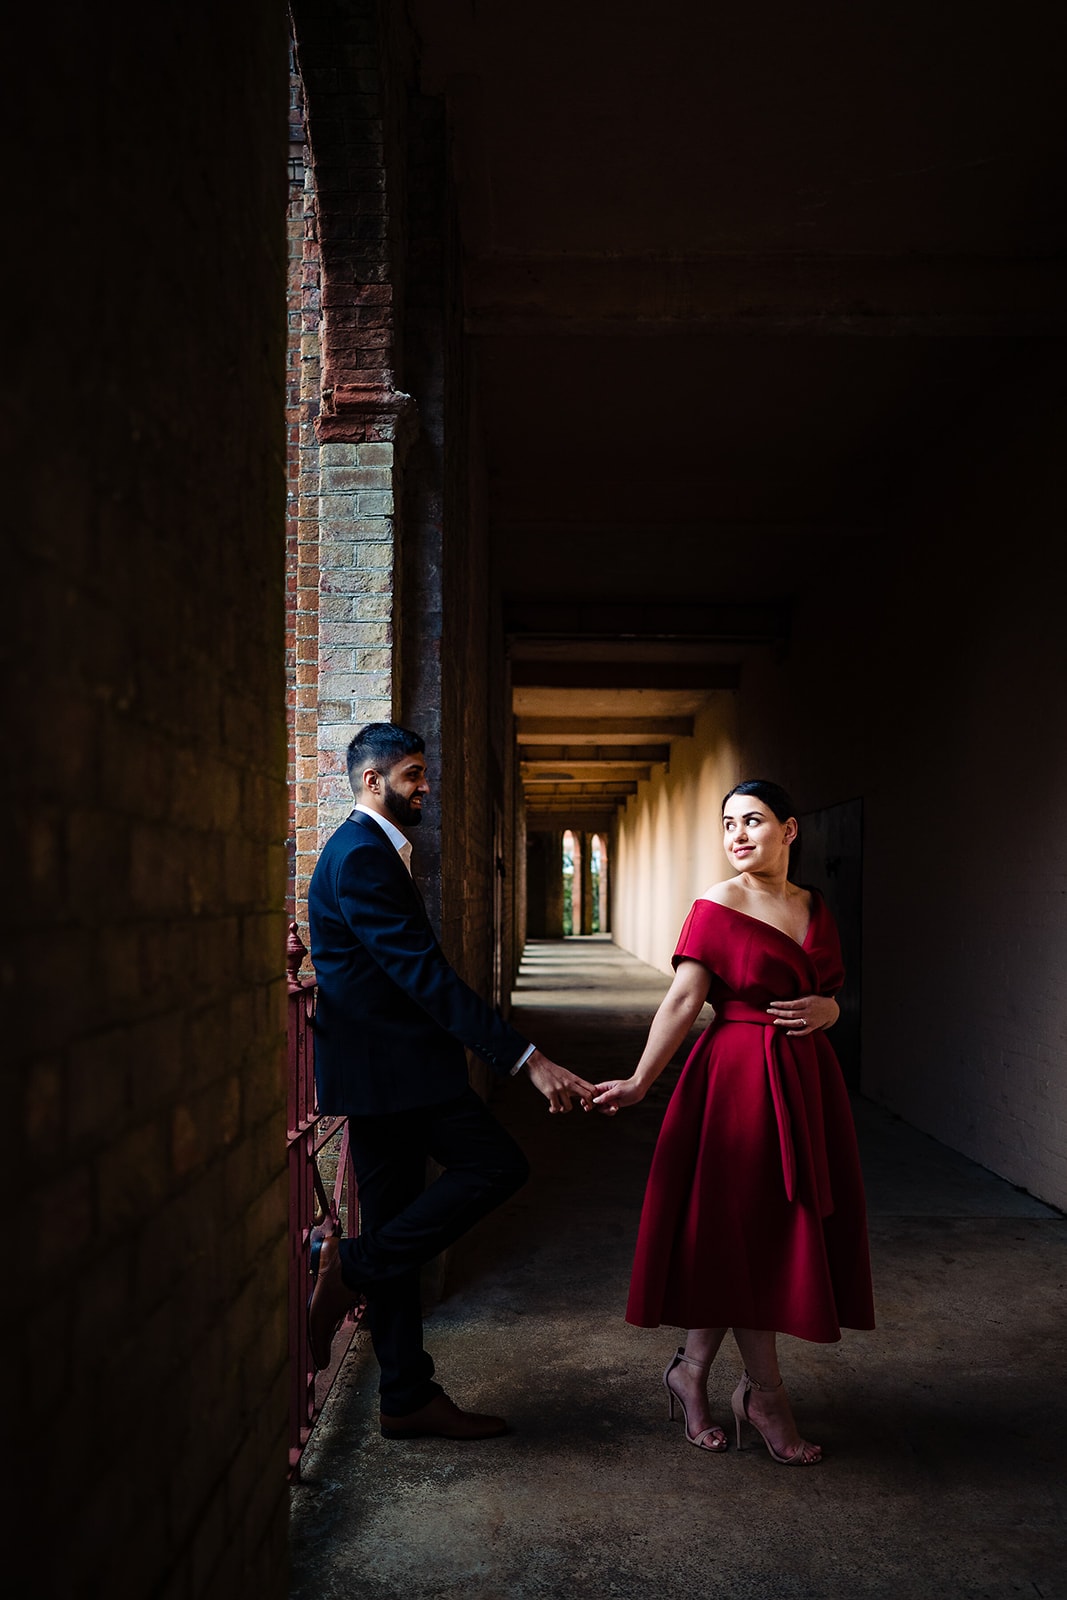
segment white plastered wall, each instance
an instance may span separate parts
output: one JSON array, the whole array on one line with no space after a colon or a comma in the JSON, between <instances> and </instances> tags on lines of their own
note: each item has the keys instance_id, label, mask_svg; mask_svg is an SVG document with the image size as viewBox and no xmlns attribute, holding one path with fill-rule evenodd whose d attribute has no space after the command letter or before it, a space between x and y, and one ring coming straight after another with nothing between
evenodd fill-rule
<instances>
[{"instance_id":1,"label":"white plastered wall","mask_svg":"<svg viewBox=\"0 0 1067 1600\"><path fill-rule=\"evenodd\" d=\"M862 1092L922 1130L1049 1203L1067 1209L1067 653L1063 459L1067 420L1054 371L1022 376L958 427L881 525L857 540L851 558L825 563L795 604L790 644L780 667L768 661L746 665L738 717L744 767L776 776L792 792L801 814L858 797L863 801Z\"/></svg>"},{"instance_id":2,"label":"white plastered wall","mask_svg":"<svg viewBox=\"0 0 1067 1600\"><path fill-rule=\"evenodd\" d=\"M670 769L642 782L619 819L614 880L617 943L665 973L692 898L728 874L719 839L720 798L740 776L768 775L791 791L800 815L860 797L863 803L862 1091L915 1126L1053 1205L1067 1209L1067 548L1064 538L1063 442L1067 425L1053 375L1037 385L1027 376L960 428L891 515L831 561L810 559L811 579L797 596L787 651L746 661L739 695L716 695L697 719L693 738L674 743Z\"/></svg>"},{"instance_id":3,"label":"white plastered wall","mask_svg":"<svg viewBox=\"0 0 1067 1600\"><path fill-rule=\"evenodd\" d=\"M667 974L680 929L693 900L711 884L730 874L721 846L721 798L740 776L736 731L736 695L717 691L695 718L693 736L673 741L669 769L657 768L628 801L618 823L614 870L613 934L616 944Z\"/></svg>"}]
</instances>

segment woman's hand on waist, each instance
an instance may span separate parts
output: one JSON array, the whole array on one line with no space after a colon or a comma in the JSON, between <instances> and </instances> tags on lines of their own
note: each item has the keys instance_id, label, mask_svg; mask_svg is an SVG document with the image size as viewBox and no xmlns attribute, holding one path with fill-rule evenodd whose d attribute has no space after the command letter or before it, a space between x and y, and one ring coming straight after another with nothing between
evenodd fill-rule
<instances>
[{"instance_id":1,"label":"woman's hand on waist","mask_svg":"<svg viewBox=\"0 0 1067 1600\"><path fill-rule=\"evenodd\" d=\"M828 996L810 995L793 1000L772 1002L767 1009L774 1025L784 1031L790 1036L802 1036L834 1026L840 1015L840 1009L835 999Z\"/></svg>"}]
</instances>

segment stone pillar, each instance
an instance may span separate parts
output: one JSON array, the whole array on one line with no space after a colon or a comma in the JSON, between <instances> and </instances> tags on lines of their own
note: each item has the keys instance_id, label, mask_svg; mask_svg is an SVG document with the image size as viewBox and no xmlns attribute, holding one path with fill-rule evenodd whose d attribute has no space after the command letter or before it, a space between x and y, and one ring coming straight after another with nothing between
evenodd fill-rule
<instances>
[{"instance_id":1,"label":"stone pillar","mask_svg":"<svg viewBox=\"0 0 1067 1600\"><path fill-rule=\"evenodd\" d=\"M575 932L584 935L592 935L593 928L594 895L592 877L592 833L582 832L580 836L581 842L581 908L580 925L577 917L575 921Z\"/></svg>"},{"instance_id":2,"label":"stone pillar","mask_svg":"<svg viewBox=\"0 0 1067 1600\"><path fill-rule=\"evenodd\" d=\"M291 11L305 111L307 178L300 357L298 549L290 586L294 609L293 766L297 795L292 851L294 916L305 925L307 885L321 845L352 805L344 753L354 731L365 722L392 719L399 710L393 628L397 581L396 506L404 453L414 428L414 404L395 384L397 328L395 291L404 95L382 93L390 68L379 6L372 0L294 0Z\"/></svg>"},{"instance_id":3,"label":"stone pillar","mask_svg":"<svg viewBox=\"0 0 1067 1600\"><path fill-rule=\"evenodd\" d=\"M345 768L345 750L354 730L364 722L389 720L394 716L393 615L395 581L394 486L403 454L403 426L407 397L383 393L350 401L346 411L320 424L321 447L318 510L319 620L317 678L317 848L351 809L352 797Z\"/></svg>"},{"instance_id":4,"label":"stone pillar","mask_svg":"<svg viewBox=\"0 0 1067 1600\"><path fill-rule=\"evenodd\" d=\"M288 915L299 923L306 939L308 885L318 852L318 675L320 618L318 534L319 442L315 428L321 389L319 336L321 277L315 210L314 178L306 143L303 84L293 60L291 69L290 184L289 232L290 240L289 321L287 373L287 700L289 723L290 820L287 847L289 858ZM327 601L324 622L332 624Z\"/></svg>"},{"instance_id":5,"label":"stone pillar","mask_svg":"<svg viewBox=\"0 0 1067 1600\"><path fill-rule=\"evenodd\" d=\"M583 866L584 854L581 833L575 830L569 830L572 844L573 875L571 881L571 933L576 935L581 933L583 909L586 897L583 893Z\"/></svg>"}]
</instances>

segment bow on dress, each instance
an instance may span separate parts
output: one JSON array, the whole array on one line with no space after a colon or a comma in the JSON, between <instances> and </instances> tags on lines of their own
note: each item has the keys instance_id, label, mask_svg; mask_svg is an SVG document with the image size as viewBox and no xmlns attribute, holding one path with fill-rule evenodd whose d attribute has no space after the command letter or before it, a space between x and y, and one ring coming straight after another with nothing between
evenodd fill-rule
<instances>
[{"instance_id":1,"label":"bow on dress","mask_svg":"<svg viewBox=\"0 0 1067 1600\"><path fill-rule=\"evenodd\" d=\"M797 1037L787 1035L769 1019L767 1013L740 1000L724 1001L715 1013L719 1022L754 1025L763 1028L764 1063L777 1125L785 1192L791 1202L797 1198L797 1139L807 1155L820 1217L832 1214L834 1207L825 1135L820 1076L817 1057L819 1033Z\"/></svg>"}]
</instances>

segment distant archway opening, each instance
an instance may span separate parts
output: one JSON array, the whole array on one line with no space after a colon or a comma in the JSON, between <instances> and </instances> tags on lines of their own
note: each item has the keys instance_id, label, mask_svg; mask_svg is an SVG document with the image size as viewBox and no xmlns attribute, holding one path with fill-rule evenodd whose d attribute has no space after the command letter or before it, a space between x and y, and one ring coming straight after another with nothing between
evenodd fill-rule
<instances>
[{"instance_id":1,"label":"distant archway opening","mask_svg":"<svg viewBox=\"0 0 1067 1600\"><path fill-rule=\"evenodd\" d=\"M600 834L567 829L561 835L562 930L565 937L609 932L608 891L608 846L606 838Z\"/></svg>"},{"instance_id":2,"label":"distant archway opening","mask_svg":"<svg viewBox=\"0 0 1067 1600\"><path fill-rule=\"evenodd\" d=\"M561 866L563 886L563 933L565 937L581 932L582 884L582 856L580 836L569 829L565 829L562 836Z\"/></svg>"}]
</instances>

